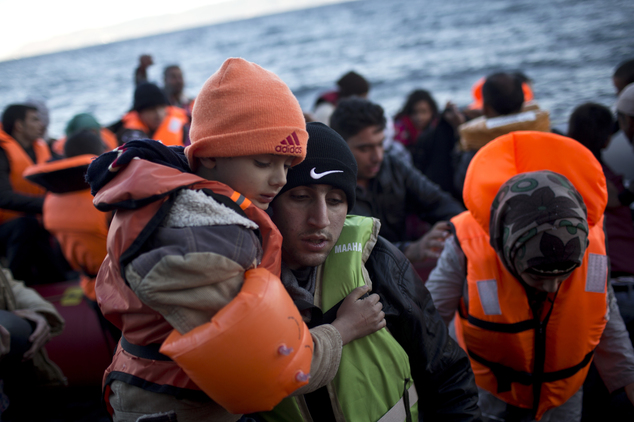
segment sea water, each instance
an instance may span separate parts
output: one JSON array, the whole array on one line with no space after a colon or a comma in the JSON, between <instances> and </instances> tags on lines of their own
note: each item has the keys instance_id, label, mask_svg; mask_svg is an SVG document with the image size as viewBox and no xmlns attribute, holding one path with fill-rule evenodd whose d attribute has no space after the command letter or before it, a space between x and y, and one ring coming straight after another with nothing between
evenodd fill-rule
<instances>
[{"instance_id":1,"label":"sea water","mask_svg":"<svg viewBox=\"0 0 634 422\"><path fill-rule=\"evenodd\" d=\"M613 107L615 99L611 76L617 63L634 57L634 0L487 0L475 1L453 0L362 0L214 25L126 41L0 63L0 109L30 97L44 99L50 110L50 137L62 136L67 121L78 112L91 112L104 126L116 121L132 106L133 74L140 54L152 54L155 63L149 70L149 78L161 85L163 66L179 63L184 72L187 94L194 97L206 79L229 57L242 57L275 72L290 86L304 109L310 111L318 94L331 87L342 74L354 69L372 83L370 98L382 105L391 116L398 111L410 91L419 88L430 90L442 108L448 99L463 107L471 102L471 86L481 77L496 71L521 70L532 79L535 96L541 107L549 110L554 124L564 124L574 107L589 100Z\"/></svg>"}]
</instances>

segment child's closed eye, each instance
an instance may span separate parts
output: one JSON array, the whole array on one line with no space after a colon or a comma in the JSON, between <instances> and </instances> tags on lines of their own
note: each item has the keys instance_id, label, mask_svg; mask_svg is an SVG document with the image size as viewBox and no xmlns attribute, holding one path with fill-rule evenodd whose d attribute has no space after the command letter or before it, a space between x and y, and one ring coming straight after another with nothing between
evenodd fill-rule
<instances>
[{"instance_id":1,"label":"child's closed eye","mask_svg":"<svg viewBox=\"0 0 634 422\"><path fill-rule=\"evenodd\" d=\"M269 162L263 162L258 160L254 160L254 162L257 167L264 168L268 167L272 164Z\"/></svg>"}]
</instances>

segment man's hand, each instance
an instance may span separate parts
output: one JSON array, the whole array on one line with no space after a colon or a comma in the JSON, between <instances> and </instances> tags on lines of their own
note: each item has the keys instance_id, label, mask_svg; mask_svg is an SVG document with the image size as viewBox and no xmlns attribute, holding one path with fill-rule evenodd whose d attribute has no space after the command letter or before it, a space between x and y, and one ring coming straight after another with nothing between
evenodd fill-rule
<instances>
[{"instance_id":1,"label":"man's hand","mask_svg":"<svg viewBox=\"0 0 634 422\"><path fill-rule=\"evenodd\" d=\"M461 124L465 123L466 119L464 115L458 108L455 104L449 101L446 104L444 112L444 117L447 122L456 130Z\"/></svg>"},{"instance_id":2,"label":"man's hand","mask_svg":"<svg viewBox=\"0 0 634 422\"><path fill-rule=\"evenodd\" d=\"M153 64L153 60L151 55L145 54L144 54L140 56L139 61L139 67L143 69L145 69Z\"/></svg>"},{"instance_id":3,"label":"man's hand","mask_svg":"<svg viewBox=\"0 0 634 422\"><path fill-rule=\"evenodd\" d=\"M29 340L32 344L30 349L26 351L23 357L23 361L31 359L37 351L43 347L51 338L50 331L50 327L45 317L32 310L21 309L23 310L14 310L13 313L22 318L32 321L36 323L35 329L29 338Z\"/></svg>"},{"instance_id":4,"label":"man's hand","mask_svg":"<svg viewBox=\"0 0 634 422\"><path fill-rule=\"evenodd\" d=\"M382 309L378 294L372 294L363 299L359 299L370 290L369 286L365 285L356 288L345 298L337 312L337 316L335 320L332 324L340 333L344 345L352 341L373 333L386 326L385 315Z\"/></svg>"},{"instance_id":5,"label":"man's hand","mask_svg":"<svg viewBox=\"0 0 634 422\"><path fill-rule=\"evenodd\" d=\"M0 325L0 358L1 358L6 355L10 352L10 334L9 332L4 326Z\"/></svg>"},{"instance_id":6,"label":"man's hand","mask_svg":"<svg viewBox=\"0 0 634 422\"><path fill-rule=\"evenodd\" d=\"M429 258L437 259L442 251L445 241L450 234L450 227L448 222L442 221L436 223L428 233L427 233L417 241L410 244L405 251L405 255L412 263L421 262Z\"/></svg>"}]
</instances>

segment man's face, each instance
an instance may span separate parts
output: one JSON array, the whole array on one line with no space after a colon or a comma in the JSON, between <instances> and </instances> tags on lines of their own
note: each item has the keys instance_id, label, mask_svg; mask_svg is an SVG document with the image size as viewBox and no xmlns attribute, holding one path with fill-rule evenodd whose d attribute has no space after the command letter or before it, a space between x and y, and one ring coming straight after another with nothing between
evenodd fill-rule
<instances>
[{"instance_id":1,"label":"man's face","mask_svg":"<svg viewBox=\"0 0 634 422\"><path fill-rule=\"evenodd\" d=\"M364 181L372 179L378 174L383 160L384 152L383 146L384 136L383 129L378 125L374 125L365 128L355 135L346 140L356 160L358 168L357 181Z\"/></svg>"},{"instance_id":2,"label":"man's face","mask_svg":"<svg viewBox=\"0 0 634 422\"><path fill-rule=\"evenodd\" d=\"M165 90L171 94L179 94L183 91L184 85L184 81L181 69L177 68L171 68L165 73L164 80Z\"/></svg>"},{"instance_id":3,"label":"man's face","mask_svg":"<svg viewBox=\"0 0 634 422\"><path fill-rule=\"evenodd\" d=\"M563 275L555 276L538 276L525 271L526 272L521 273L520 275L523 281L529 286L534 288L539 291L544 292L553 293L557 292L561 284L569 277L571 273L567 273Z\"/></svg>"},{"instance_id":4,"label":"man's face","mask_svg":"<svg viewBox=\"0 0 634 422\"><path fill-rule=\"evenodd\" d=\"M166 106L158 106L144 109L139 112L139 118L152 132L156 131L161 124L164 119L166 115Z\"/></svg>"},{"instance_id":5,"label":"man's face","mask_svg":"<svg viewBox=\"0 0 634 422\"><path fill-rule=\"evenodd\" d=\"M271 205L273 212L272 220L279 229L283 237L282 254L284 264L293 270L317 266L323 263L340 236L345 220L347 212L347 199L345 193L341 190L325 184L298 186L285 192L276 198Z\"/></svg>"},{"instance_id":6,"label":"man's face","mask_svg":"<svg viewBox=\"0 0 634 422\"><path fill-rule=\"evenodd\" d=\"M627 85L626 80L625 80L621 78L614 77L612 78L616 93L617 97L621 92Z\"/></svg>"},{"instance_id":7,"label":"man's face","mask_svg":"<svg viewBox=\"0 0 634 422\"><path fill-rule=\"evenodd\" d=\"M43 136L44 126L38 115L37 111L31 110L27 110L24 120L19 120L16 122L16 126L14 126L14 134L17 128L18 136L31 144L34 141Z\"/></svg>"}]
</instances>

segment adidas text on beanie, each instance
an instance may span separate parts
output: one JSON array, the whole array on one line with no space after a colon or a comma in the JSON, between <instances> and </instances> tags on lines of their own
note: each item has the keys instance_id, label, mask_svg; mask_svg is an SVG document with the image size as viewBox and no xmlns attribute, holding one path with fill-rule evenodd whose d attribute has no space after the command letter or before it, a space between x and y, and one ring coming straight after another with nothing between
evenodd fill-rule
<instances>
[{"instance_id":1,"label":"adidas text on beanie","mask_svg":"<svg viewBox=\"0 0 634 422\"><path fill-rule=\"evenodd\" d=\"M195 172L197 163L194 157L233 157L264 154L275 154L296 157L293 161L293 165L300 163L306 155L306 144L308 137L305 120L299 103L289 88L277 75L255 64L240 58L229 58L223 64L205 83L194 103L190 133L191 145L186 148L185 152L191 168Z\"/></svg>"}]
</instances>

